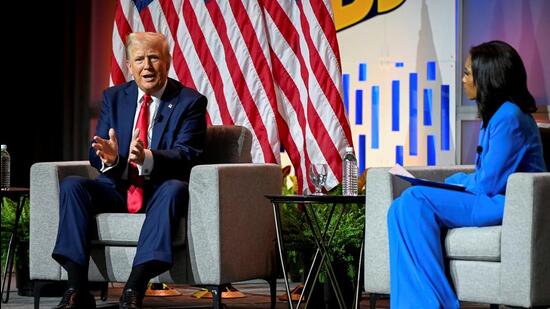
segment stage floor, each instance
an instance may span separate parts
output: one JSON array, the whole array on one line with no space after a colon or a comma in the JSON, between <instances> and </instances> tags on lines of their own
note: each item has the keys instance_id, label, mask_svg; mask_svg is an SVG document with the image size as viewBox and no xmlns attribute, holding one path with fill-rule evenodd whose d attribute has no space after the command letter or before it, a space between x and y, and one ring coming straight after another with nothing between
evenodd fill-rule
<instances>
[{"instance_id":1,"label":"stage floor","mask_svg":"<svg viewBox=\"0 0 550 309\"><path fill-rule=\"evenodd\" d=\"M224 300L225 308L232 309L270 308L269 286L265 281L259 280L253 280L234 284L232 285L247 296L243 298L231 299ZM144 300L144 308L207 308L211 307L211 299L197 299L191 295L199 288L186 285L174 285L170 286L183 294L179 296L153 297L146 297ZM26 297L17 295L15 288L12 288L8 303L2 304L2 308L19 309L29 309L33 308L33 297ZM103 302L97 297L96 299L98 307L112 307L109 305L116 305L122 289L123 284L110 284L107 302ZM41 297L40 308L50 308L58 304L60 297ZM468 309L489 308L489 305L485 305L468 303L464 303L462 309ZM360 308L369 308L368 294L363 294L360 304ZM277 286L277 292L278 298L284 294L284 281L280 279ZM377 303L377 308L389 308L389 303L387 299L380 299ZM278 299L276 308L288 308L286 302ZM12 287L16 284L12 281Z\"/></svg>"}]
</instances>

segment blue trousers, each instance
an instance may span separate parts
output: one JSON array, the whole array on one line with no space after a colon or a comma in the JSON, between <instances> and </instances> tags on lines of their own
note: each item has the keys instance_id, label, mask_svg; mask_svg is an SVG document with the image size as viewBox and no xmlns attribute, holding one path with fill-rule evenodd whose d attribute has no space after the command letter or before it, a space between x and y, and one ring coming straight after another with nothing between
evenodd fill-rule
<instances>
[{"instance_id":1,"label":"blue trousers","mask_svg":"<svg viewBox=\"0 0 550 309\"><path fill-rule=\"evenodd\" d=\"M391 308L460 308L459 301L445 273L444 255L442 245L442 232L449 228L473 226L485 226L501 224L503 215L504 203L503 195L491 198L485 195L476 195L469 193L429 187L413 186L404 191L400 197L394 200L388 212L387 221L388 227L390 262L390 300Z\"/></svg>"},{"instance_id":2,"label":"blue trousers","mask_svg":"<svg viewBox=\"0 0 550 309\"><path fill-rule=\"evenodd\" d=\"M127 212L125 190L118 189L113 183L96 179L89 179L78 176L70 176L61 181L60 190L59 226L56 243L53 251L52 257L62 264L67 258L82 266L88 266L90 252L91 240L96 230L96 225L94 215L106 212ZM145 189L144 198L144 208L139 212L145 212L146 216L138 241L136 255L133 262L133 267L150 261L158 261L172 265L172 236L177 224L182 216L186 214L188 199L188 182L177 180L167 180L155 188Z\"/></svg>"}]
</instances>

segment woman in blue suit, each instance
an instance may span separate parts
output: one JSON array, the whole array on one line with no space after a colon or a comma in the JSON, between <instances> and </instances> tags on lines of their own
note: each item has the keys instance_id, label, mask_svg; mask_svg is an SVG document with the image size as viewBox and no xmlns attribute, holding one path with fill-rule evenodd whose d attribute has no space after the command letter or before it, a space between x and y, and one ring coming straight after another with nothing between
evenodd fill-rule
<instances>
[{"instance_id":1,"label":"woman in blue suit","mask_svg":"<svg viewBox=\"0 0 550 309\"><path fill-rule=\"evenodd\" d=\"M515 172L542 172L546 170L543 158L541 140L537 126L531 114L536 111L535 101L527 88L526 72L520 56L509 44L499 41L492 41L473 47L466 61L462 80L467 97L477 102L479 116L482 120L475 171L471 174L457 173L446 179L446 183L463 184L468 192L462 192L422 186L414 186L404 191L400 197L394 200L388 212L388 225L390 257L390 302L392 308L459 308L460 304L446 276L441 238L442 229L471 226L485 226L502 224L506 183L509 176Z\"/></svg>"}]
</instances>

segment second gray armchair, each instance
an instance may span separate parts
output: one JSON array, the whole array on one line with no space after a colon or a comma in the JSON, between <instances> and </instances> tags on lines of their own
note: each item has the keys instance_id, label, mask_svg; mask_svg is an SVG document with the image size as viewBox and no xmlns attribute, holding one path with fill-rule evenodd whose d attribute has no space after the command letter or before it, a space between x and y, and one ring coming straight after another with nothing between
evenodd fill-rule
<instances>
[{"instance_id":1,"label":"second gray armchair","mask_svg":"<svg viewBox=\"0 0 550 309\"><path fill-rule=\"evenodd\" d=\"M502 225L485 227L472 227L449 229L444 240L445 253L449 266L450 274L459 300L512 306L529 307L550 305L550 268L548 264L550 258L550 173L515 173L510 176L507 183L505 209ZM366 185L366 216L364 278L364 289L371 294L371 308L373 308L377 294L389 294L389 263L387 225L387 212L391 203L409 184L387 173L390 168L373 168L368 170ZM442 181L448 176L459 171L468 172L473 171L473 166L455 166L451 167L412 167L407 169L417 177Z\"/></svg>"}]
</instances>

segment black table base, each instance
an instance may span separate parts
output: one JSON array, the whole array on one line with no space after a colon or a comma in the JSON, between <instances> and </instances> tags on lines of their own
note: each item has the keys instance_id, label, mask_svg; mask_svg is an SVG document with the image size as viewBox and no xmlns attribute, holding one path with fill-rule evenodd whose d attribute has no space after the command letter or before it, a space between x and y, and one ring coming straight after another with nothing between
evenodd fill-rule
<instances>
[{"instance_id":1,"label":"black table base","mask_svg":"<svg viewBox=\"0 0 550 309\"><path fill-rule=\"evenodd\" d=\"M1 291L1 297L2 303L7 303L9 299L9 295L11 283L11 279L16 246L18 242L17 234L19 223L25 201L29 198L29 188L22 188L12 187L7 189L2 189L0 192L0 197L3 208L4 206L4 197L11 199L17 203L16 209L15 222L14 222L8 246L7 256L3 272Z\"/></svg>"},{"instance_id":2,"label":"black table base","mask_svg":"<svg viewBox=\"0 0 550 309\"><path fill-rule=\"evenodd\" d=\"M332 265L330 245L339 225L340 221L344 214L348 211L351 204L365 205L365 196L346 196L316 195L307 196L297 195L268 195L273 207L279 254L282 269L285 282L285 286L290 308L294 309L286 270L285 256L280 209L280 204L299 204L303 205L306 222L310 228L317 248L314 255L311 267L309 268L302 292L302 293L295 308L300 308L303 298L305 301L304 308L308 307L310 299L308 296L313 289L319 275L322 266L324 266L331 286L334 291L338 304L340 308L345 308L345 301ZM364 238L363 236L359 260L357 281L352 308L356 308L358 304L361 267L363 252ZM329 205L329 215L326 222L321 222L314 206L320 204ZM331 231L330 224L334 216L336 223ZM340 212L336 212L337 205L342 205Z\"/></svg>"}]
</instances>

